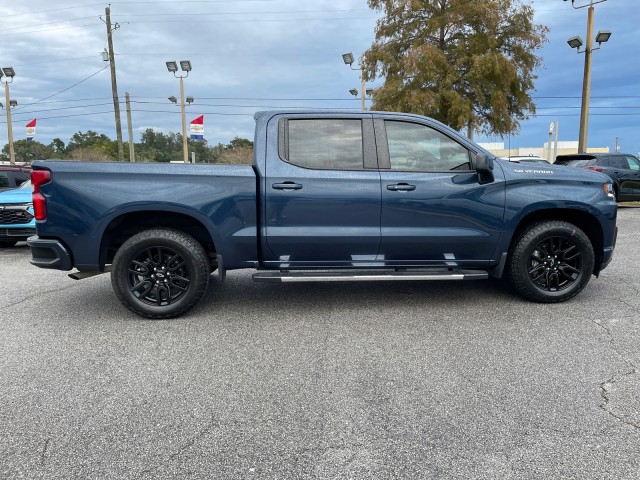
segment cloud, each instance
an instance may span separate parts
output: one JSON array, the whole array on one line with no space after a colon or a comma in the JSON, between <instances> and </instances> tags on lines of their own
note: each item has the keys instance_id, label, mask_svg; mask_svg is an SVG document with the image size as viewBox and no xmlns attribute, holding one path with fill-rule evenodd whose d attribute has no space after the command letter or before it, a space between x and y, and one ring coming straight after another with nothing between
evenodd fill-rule
<instances>
[{"instance_id":1,"label":"cloud","mask_svg":"<svg viewBox=\"0 0 640 480\"><path fill-rule=\"evenodd\" d=\"M277 107L360 108L359 100L348 94L348 88L360 88L359 73L342 64L341 54L351 50L357 59L372 44L377 13L368 9L365 0L251 1L240 0L225 2L189 2L159 1L151 3L111 2L112 21L120 26L113 34L123 134L126 139L125 91L131 93L133 123L136 137L146 124L164 132L181 132L179 110L166 99L172 95L179 96L179 83L166 69L164 61L190 59L194 69L184 81L186 95L195 96L195 103L187 108L189 118L205 114L205 137L212 144L229 142L235 135L253 139L253 112ZM105 17L104 4L81 6L75 1L33 0L27 4L0 5L2 62L15 67L17 74L10 93L23 106L64 90L104 68L99 53L106 48L106 27L99 17ZM601 2L595 9L595 31L606 28L614 32L609 42L593 54L592 98L589 144L596 146L611 145L617 135L628 142L630 151L640 151L640 139L632 132L640 117L640 109L625 108L639 105L640 77L640 63L629 59L638 40L637 19L629 13L633 7L631 0ZM586 38L586 9L573 10L569 2L535 1L536 21L550 26L549 42L541 52L545 64L535 85L538 116L522 123L520 134L511 138L512 146L539 146L547 139L548 123L559 119L562 140L577 140L579 112L580 101L584 55L577 55L565 42L573 34ZM66 142L73 133L91 129L115 138L110 74L108 69L62 93L28 108L15 109L15 138L24 135L22 124L34 117L39 117L37 139L46 143L58 136ZM7 125L0 120L0 131ZM611 110L596 108L611 105Z\"/></svg>"}]
</instances>

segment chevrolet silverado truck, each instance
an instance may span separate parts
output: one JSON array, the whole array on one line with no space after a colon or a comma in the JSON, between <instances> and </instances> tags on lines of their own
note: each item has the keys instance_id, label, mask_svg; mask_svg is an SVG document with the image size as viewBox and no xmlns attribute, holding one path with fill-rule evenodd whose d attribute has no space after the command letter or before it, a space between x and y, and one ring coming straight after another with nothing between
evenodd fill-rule
<instances>
[{"instance_id":1,"label":"chevrolet silverado truck","mask_svg":"<svg viewBox=\"0 0 640 480\"><path fill-rule=\"evenodd\" d=\"M500 160L445 125L423 116L384 112L360 112L270 111L255 114L254 165L216 165L34 161L32 176L37 235L30 238L33 266L76 271L69 276L79 279L109 271L116 296L130 311L147 318L172 318L189 311L207 291L212 271L223 279L227 270L252 268L255 281L274 282L452 280L485 279L489 276L508 279L517 293L534 302L562 302L575 296L611 262L617 233L615 201L610 177L599 173L549 165L534 165Z\"/></svg>"}]
</instances>

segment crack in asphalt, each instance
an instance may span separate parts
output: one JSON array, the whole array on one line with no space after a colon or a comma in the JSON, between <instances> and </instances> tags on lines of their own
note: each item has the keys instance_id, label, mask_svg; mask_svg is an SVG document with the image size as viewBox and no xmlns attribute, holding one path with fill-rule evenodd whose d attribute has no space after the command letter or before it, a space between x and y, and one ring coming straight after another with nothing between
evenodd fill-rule
<instances>
[{"instance_id":1,"label":"crack in asphalt","mask_svg":"<svg viewBox=\"0 0 640 480\"><path fill-rule=\"evenodd\" d=\"M175 452L169 454L165 460L156 465L141 472L138 477L140 478L157 470L168 462L172 461L181 455L195 444L199 440L207 435L215 428L219 428L221 424L216 418L212 416L208 423L204 427L184 443L183 445L179 446Z\"/></svg>"},{"instance_id":2,"label":"crack in asphalt","mask_svg":"<svg viewBox=\"0 0 640 480\"><path fill-rule=\"evenodd\" d=\"M51 441L51 437L47 438L44 444L40 457L40 466L44 466L46 462L46 457L49 445Z\"/></svg>"},{"instance_id":3,"label":"crack in asphalt","mask_svg":"<svg viewBox=\"0 0 640 480\"><path fill-rule=\"evenodd\" d=\"M630 420L621 415L614 412L609 408L610 399L609 394L610 388L616 383L627 377L638 374L638 370L635 364L624 356L624 355L617 347L614 340L613 335L609 326L597 321L591 320L592 322L606 333L611 348L630 369L622 374L615 374L603 382L599 385L601 397L604 401L598 407L617 420L635 429L640 430L640 424Z\"/></svg>"},{"instance_id":4,"label":"crack in asphalt","mask_svg":"<svg viewBox=\"0 0 640 480\"><path fill-rule=\"evenodd\" d=\"M74 288L75 284L71 284L71 285L60 288L47 290L39 291L14 302L0 306L1 309L10 308L16 306L29 301L36 297L46 294L64 291L69 289Z\"/></svg>"}]
</instances>

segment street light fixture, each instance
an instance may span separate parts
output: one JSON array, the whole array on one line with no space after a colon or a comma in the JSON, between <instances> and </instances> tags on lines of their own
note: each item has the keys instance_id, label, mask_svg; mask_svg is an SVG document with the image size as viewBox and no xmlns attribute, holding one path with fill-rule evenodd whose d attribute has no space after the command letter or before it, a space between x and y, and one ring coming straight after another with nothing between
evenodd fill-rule
<instances>
[{"instance_id":1,"label":"street light fixture","mask_svg":"<svg viewBox=\"0 0 640 480\"><path fill-rule=\"evenodd\" d=\"M180 69L187 74L183 75L177 75L178 67L178 63L175 61L167 61L166 65L169 72L173 73L175 77L180 79L180 98L181 102L182 124L183 155L183 162L188 164L188 148L186 132L186 118L185 105L184 86L183 79L187 77L192 68L191 64L189 60L180 60ZM175 97L168 97L173 102ZM191 100L190 104L193 100L193 97L189 97Z\"/></svg>"},{"instance_id":2,"label":"street light fixture","mask_svg":"<svg viewBox=\"0 0 640 480\"><path fill-rule=\"evenodd\" d=\"M353 65L354 61L354 57L352 53L348 52L343 54L342 55L343 60L346 65L349 65L350 69L356 71L360 71L361 81L361 107L363 112L365 109L365 93L366 89L365 87L364 72L364 68L360 67L361 68L354 68ZM349 91L352 95L357 96L357 90L351 88ZM354 95L353 91L355 90L356 92Z\"/></svg>"},{"instance_id":3,"label":"street light fixture","mask_svg":"<svg viewBox=\"0 0 640 480\"><path fill-rule=\"evenodd\" d=\"M175 96L171 96L167 98L172 102L172 103L177 104L177 98Z\"/></svg>"},{"instance_id":4,"label":"street light fixture","mask_svg":"<svg viewBox=\"0 0 640 480\"><path fill-rule=\"evenodd\" d=\"M579 49L583 44L582 40L579 36L575 36L570 38L567 42L570 47ZM578 53L582 53L579 51L578 49Z\"/></svg>"},{"instance_id":5,"label":"street light fixture","mask_svg":"<svg viewBox=\"0 0 640 480\"><path fill-rule=\"evenodd\" d=\"M11 115L11 107L17 105L17 101L13 100L10 100L10 92L9 85L13 80L16 74L14 69L11 67L2 67L0 75L0 82L5 83L5 94L7 109L6 107L7 127L8 141L9 145L10 163L15 165L15 153L13 139Z\"/></svg>"},{"instance_id":6,"label":"street light fixture","mask_svg":"<svg viewBox=\"0 0 640 480\"><path fill-rule=\"evenodd\" d=\"M597 33L595 41L599 44L604 43L608 41L612 33L608 30L602 30Z\"/></svg>"},{"instance_id":7,"label":"street light fixture","mask_svg":"<svg viewBox=\"0 0 640 480\"><path fill-rule=\"evenodd\" d=\"M607 0L589 0L589 5L575 6L575 0L572 0L572 5L574 9L588 7L587 35L586 42L586 46L584 50L580 50L583 44L582 39L578 36L571 37L567 42L571 48L575 48L577 52L585 54L580 121L578 151L583 152L587 151L588 124L591 81L591 56L593 51L600 49L601 44L607 42L611 35L611 31L607 30L600 30L594 40L599 44L595 49L593 46L593 33L594 5Z\"/></svg>"},{"instance_id":8,"label":"street light fixture","mask_svg":"<svg viewBox=\"0 0 640 480\"><path fill-rule=\"evenodd\" d=\"M349 89L349 93L356 97L358 96L358 90L354 88L350 88L352 89Z\"/></svg>"},{"instance_id":9,"label":"street light fixture","mask_svg":"<svg viewBox=\"0 0 640 480\"><path fill-rule=\"evenodd\" d=\"M194 97L192 96L187 96L185 100L188 104L190 104L194 102Z\"/></svg>"}]
</instances>

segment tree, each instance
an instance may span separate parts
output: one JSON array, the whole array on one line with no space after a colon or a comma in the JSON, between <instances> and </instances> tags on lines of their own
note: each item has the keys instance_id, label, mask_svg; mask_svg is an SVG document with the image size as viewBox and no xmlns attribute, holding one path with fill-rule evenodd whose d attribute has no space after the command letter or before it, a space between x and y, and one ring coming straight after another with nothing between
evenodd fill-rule
<instances>
[{"instance_id":1,"label":"tree","mask_svg":"<svg viewBox=\"0 0 640 480\"><path fill-rule=\"evenodd\" d=\"M54 138L50 143L48 146L52 149L54 158L63 158L66 152L66 148L64 142L59 138Z\"/></svg>"},{"instance_id":2,"label":"tree","mask_svg":"<svg viewBox=\"0 0 640 480\"><path fill-rule=\"evenodd\" d=\"M35 160L48 159L53 157L53 150L48 146L34 140L32 142L22 139L14 141L14 148L15 158L17 162L28 162L30 163ZM9 152L9 146L7 143L3 148L1 158L4 160L8 161L10 157Z\"/></svg>"},{"instance_id":3,"label":"tree","mask_svg":"<svg viewBox=\"0 0 640 480\"><path fill-rule=\"evenodd\" d=\"M363 56L364 77L369 81L383 76L385 80L383 86L375 90L373 108L381 110L397 110L430 116L458 130L468 127L470 137L474 130L503 135L519 131L520 121L535 113L535 105L528 93L534 88L535 70L542 65L541 58L534 54L546 41L547 27L533 24L533 8L518 0L368 0L369 7L384 12L385 16L378 21L373 45Z\"/></svg>"},{"instance_id":4,"label":"tree","mask_svg":"<svg viewBox=\"0 0 640 480\"><path fill-rule=\"evenodd\" d=\"M117 160L117 142L113 141L105 134L99 134L94 131L90 130L85 133L79 132L75 133L71 138L67 146L66 151L71 157L81 159L79 154L74 154L75 150L85 151L90 150L93 152L90 156L104 158L108 160Z\"/></svg>"},{"instance_id":5,"label":"tree","mask_svg":"<svg viewBox=\"0 0 640 480\"><path fill-rule=\"evenodd\" d=\"M239 137L236 136L233 140L230 141L228 145L225 146L225 149L229 150L239 148L248 148L252 149L253 147L253 142L247 139Z\"/></svg>"},{"instance_id":6,"label":"tree","mask_svg":"<svg viewBox=\"0 0 640 480\"><path fill-rule=\"evenodd\" d=\"M141 140L139 149L137 150L137 154L141 160L147 161L168 162L172 160L180 160L183 158L182 153L182 135L174 133L165 134L161 132L157 132L148 127L141 135Z\"/></svg>"}]
</instances>

